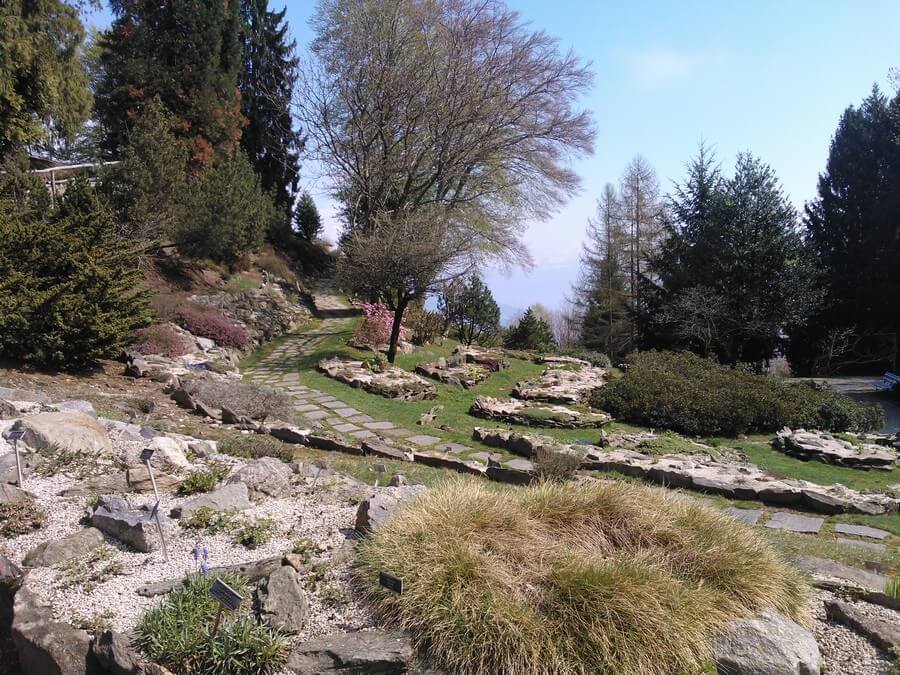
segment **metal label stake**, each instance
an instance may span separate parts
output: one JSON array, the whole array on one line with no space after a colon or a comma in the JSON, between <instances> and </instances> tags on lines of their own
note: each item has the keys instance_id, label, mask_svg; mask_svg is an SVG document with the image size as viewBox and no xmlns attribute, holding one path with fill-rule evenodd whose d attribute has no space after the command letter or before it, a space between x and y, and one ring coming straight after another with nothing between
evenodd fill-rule
<instances>
[{"instance_id":1,"label":"metal label stake","mask_svg":"<svg viewBox=\"0 0 900 675\"><path fill-rule=\"evenodd\" d=\"M20 454L19 453L17 442L24 436L25 432L24 430L11 430L6 433L6 438L12 441L16 465L17 475L17 484L20 489L23 489L23 478Z\"/></svg>"},{"instance_id":2,"label":"metal label stake","mask_svg":"<svg viewBox=\"0 0 900 675\"><path fill-rule=\"evenodd\" d=\"M216 578L209 590L209 595L215 599L219 604L218 610L210 639L214 638L219 629L222 616L224 610L231 612L236 611L240 606L243 600L242 596L220 579Z\"/></svg>"},{"instance_id":3,"label":"metal label stake","mask_svg":"<svg viewBox=\"0 0 900 675\"><path fill-rule=\"evenodd\" d=\"M377 463L374 465L374 469L376 476L374 487L378 487L379 485L380 476L387 471L385 464L381 463Z\"/></svg>"},{"instance_id":4,"label":"metal label stake","mask_svg":"<svg viewBox=\"0 0 900 675\"><path fill-rule=\"evenodd\" d=\"M143 450L140 457L144 460L149 474L156 502L151 513L151 517L155 519L157 525L165 562L169 561L166 542L162 525L159 516L159 511L160 499L157 486L150 461L154 453L154 449L148 447Z\"/></svg>"}]
</instances>

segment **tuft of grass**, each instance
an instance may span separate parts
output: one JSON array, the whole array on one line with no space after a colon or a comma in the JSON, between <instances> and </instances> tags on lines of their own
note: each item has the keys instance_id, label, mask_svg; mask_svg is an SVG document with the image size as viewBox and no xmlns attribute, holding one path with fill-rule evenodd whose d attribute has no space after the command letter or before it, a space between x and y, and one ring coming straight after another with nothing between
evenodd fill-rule
<instances>
[{"instance_id":1,"label":"tuft of grass","mask_svg":"<svg viewBox=\"0 0 900 675\"><path fill-rule=\"evenodd\" d=\"M183 586L171 591L161 602L144 613L136 629L138 642L143 652L155 662L183 675L270 675L279 671L286 661L288 648L284 637L269 627L258 624L249 614L249 602L245 604L233 615L226 613L217 633L213 636L212 629L220 606L208 593L215 578L220 578L246 599L251 593L245 578L235 574L223 574L214 576L195 575Z\"/></svg>"},{"instance_id":2,"label":"tuft of grass","mask_svg":"<svg viewBox=\"0 0 900 675\"><path fill-rule=\"evenodd\" d=\"M289 445L267 435L253 434L255 435L233 435L219 441L217 448L218 452L231 456L252 459L268 456L277 458L287 462L293 461L294 449Z\"/></svg>"},{"instance_id":3,"label":"tuft of grass","mask_svg":"<svg viewBox=\"0 0 900 675\"><path fill-rule=\"evenodd\" d=\"M321 547L315 542L308 538L299 538L293 542L292 553L299 556L301 560L304 564L311 564L315 556L321 552Z\"/></svg>"},{"instance_id":4,"label":"tuft of grass","mask_svg":"<svg viewBox=\"0 0 900 675\"><path fill-rule=\"evenodd\" d=\"M711 640L732 619L768 606L805 624L809 589L805 579L753 530L718 511L665 490L617 483L581 485L544 482L524 489L498 488L473 479L458 478L443 482L404 507L359 549L358 572L364 595L384 620L408 630L449 671L459 673L568 673L601 672L660 674L701 671L711 658ZM380 570L398 576L405 582L402 597L390 592L376 582Z\"/></svg>"},{"instance_id":5,"label":"tuft of grass","mask_svg":"<svg viewBox=\"0 0 900 675\"><path fill-rule=\"evenodd\" d=\"M210 535L221 533L231 534L235 543L242 545L249 549L255 549L270 541L277 529L275 521L270 518L239 518L236 511L217 511L207 507L202 507L179 521L181 526L186 529L201 530Z\"/></svg>"},{"instance_id":6,"label":"tuft of grass","mask_svg":"<svg viewBox=\"0 0 900 675\"><path fill-rule=\"evenodd\" d=\"M270 541L276 530L276 524L274 520L270 518L262 518L254 520L246 520L241 522L234 530L234 541L248 549L255 549Z\"/></svg>"},{"instance_id":7,"label":"tuft of grass","mask_svg":"<svg viewBox=\"0 0 900 675\"><path fill-rule=\"evenodd\" d=\"M180 483L178 487L178 494L186 496L214 490L218 482L224 477L224 471L228 471L224 465L220 466L219 465L206 469L199 469L190 471Z\"/></svg>"},{"instance_id":8,"label":"tuft of grass","mask_svg":"<svg viewBox=\"0 0 900 675\"><path fill-rule=\"evenodd\" d=\"M217 511L209 507L202 507L192 512L190 516L181 518L178 522L182 528L198 530L203 530L208 534L214 534L234 531L236 520L236 511L231 510L221 511Z\"/></svg>"},{"instance_id":9,"label":"tuft of grass","mask_svg":"<svg viewBox=\"0 0 900 675\"><path fill-rule=\"evenodd\" d=\"M533 458L536 471L542 479L563 482L575 477L584 456L568 452L562 452L547 446L542 446L537 449Z\"/></svg>"},{"instance_id":10,"label":"tuft of grass","mask_svg":"<svg viewBox=\"0 0 900 675\"><path fill-rule=\"evenodd\" d=\"M892 576L885 584L884 593L890 597L897 599L900 599L900 576Z\"/></svg>"},{"instance_id":11,"label":"tuft of grass","mask_svg":"<svg viewBox=\"0 0 900 675\"><path fill-rule=\"evenodd\" d=\"M61 581L64 588L78 587L89 593L93 592L97 587L114 576L120 576L126 572L122 561L117 558L118 554L117 550L104 543L82 558L66 561L59 566L62 573Z\"/></svg>"},{"instance_id":12,"label":"tuft of grass","mask_svg":"<svg viewBox=\"0 0 900 675\"><path fill-rule=\"evenodd\" d=\"M36 505L33 500L29 499L21 502L0 504L0 537L11 538L40 529L46 522L47 517L45 512Z\"/></svg>"}]
</instances>

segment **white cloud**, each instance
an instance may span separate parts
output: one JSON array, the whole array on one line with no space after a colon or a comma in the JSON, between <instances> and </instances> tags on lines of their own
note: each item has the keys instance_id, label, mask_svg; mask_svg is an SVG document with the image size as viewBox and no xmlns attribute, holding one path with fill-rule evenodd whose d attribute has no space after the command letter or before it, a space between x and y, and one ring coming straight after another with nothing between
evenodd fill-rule
<instances>
[{"instance_id":1,"label":"white cloud","mask_svg":"<svg viewBox=\"0 0 900 675\"><path fill-rule=\"evenodd\" d=\"M691 74L701 62L701 54L663 48L654 47L642 49L624 49L619 52L618 59L624 66L628 73L629 78L635 82L639 87L646 89L653 89L673 83Z\"/></svg>"}]
</instances>

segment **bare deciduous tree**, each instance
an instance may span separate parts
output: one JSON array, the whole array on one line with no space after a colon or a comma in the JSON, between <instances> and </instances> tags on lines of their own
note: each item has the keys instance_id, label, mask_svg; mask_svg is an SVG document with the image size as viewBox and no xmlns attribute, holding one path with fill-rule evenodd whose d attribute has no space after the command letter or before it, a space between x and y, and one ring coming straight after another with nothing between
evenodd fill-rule
<instances>
[{"instance_id":1,"label":"bare deciduous tree","mask_svg":"<svg viewBox=\"0 0 900 675\"><path fill-rule=\"evenodd\" d=\"M465 270L487 260L526 265L530 259L520 239L525 219L544 219L576 191L580 182L565 160L592 151L594 131L589 115L575 104L592 80L589 71L572 53L561 54L556 41L542 32L533 31L499 0L321 0L313 22L316 35L312 50L316 61L304 68L296 106L300 123L309 134L308 150L322 166L344 208L347 267L376 230L385 237L390 223L422 222L417 212L439 213L440 230L447 239L434 244L442 251L464 240L468 264L454 254L452 267ZM388 256L382 261L397 271L398 261ZM437 266L434 275L445 274L447 267ZM433 279L416 286L434 287ZM376 295L388 297L377 287Z\"/></svg>"}]
</instances>

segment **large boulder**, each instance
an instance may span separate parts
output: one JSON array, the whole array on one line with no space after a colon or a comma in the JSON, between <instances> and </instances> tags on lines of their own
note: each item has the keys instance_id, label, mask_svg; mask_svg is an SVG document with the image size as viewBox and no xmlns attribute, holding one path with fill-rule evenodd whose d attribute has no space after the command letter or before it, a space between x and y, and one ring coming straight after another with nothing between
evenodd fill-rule
<instances>
[{"instance_id":1,"label":"large boulder","mask_svg":"<svg viewBox=\"0 0 900 675\"><path fill-rule=\"evenodd\" d=\"M86 400L68 400L64 401L52 403L48 406L59 412L80 412L90 416L96 418L97 414L92 404Z\"/></svg>"},{"instance_id":2,"label":"large boulder","mask_svg":"<svg viewBox=\"0 0 900 675\"><path fill-rule=\"evenodd\" d=\"M23 559L22 564L27 567L45 567L55 565L65 561L83 557L105 542L101 531L93 527L88 527L58 539L42 543L27 553Z\"/></svg>"},{"instance_id":3,"label":"large boulder","mask_svg":"<svg viewBox=\"0 0 900 675\"><path fill-rule=\"evenodd\" d=\"M355 522L355 528L362 533L376 530L384 525L401 504L423 493L427 488L421 485L405 485L407 486L381 488L377 493L361 502L358 507Z\"/></svg>"},{"instance_id":4,"label":"large boulder","mask_svg":"<svg viewBox=\"0 0 900 675\"><path fill-rule=\"evenodd\" d=\"M786 428L779 431L772 443L773 447L787 454L806 460L817 460L832 464L856 468L877 468L890 469L896 465L898 456L894 449L874 444L854 444L823 431L808 431L803 429L793 430Z\"/></svg>"},{"instance_id":5,"label":"large boulder","mask_svg":"<svg viewBox=\"0 0 900 675\"><path fill-rule=\"evenodd\" d=\"M9 630L13 616L13 605L14 597L25 577L25 572L6 557L0 555L0 635Z\"/></svg>"},{"instance_id":6,"label":"large boulder","mask_svg":"<svg viewBox=\"0 0 900 675\"><path fill-rule=\"evenodd\" d=\"M302 643L295 647L288 659L286 670L297 675L315 675L331 673L346 673L391 675L407 672L407 667L413 656L413 650L410 639L403 633L375 630L335 634Z\"/></svg>"},{"instance_id":7,"label":"large boulder","mask_svg":"<svg viewBox=\"0 0 900 675\"><path fill-rule=\"evenodd\" d=\"M436 387L426 379L395 366L387 366L377 371L370 369L364 362L336 358L324 359L317 364L317 369L332 378L351 386L361 388L371 393L400 400L427 400L436 398Z\"/></svg>"},{"instance_id":8,"label":"large boulder","mask_svg":"<svg viewBox=\"0 0 900 675\"><path fill-rule=\"evenodd\" d=\"M154 453L151 459L151 464L154 468L163 469L184 469L190 467L190 463L185 454L187 447L183 442L168 436L158 436L149 440L146 447L154 449ZM129 456L129 463L133 465L139 464L140 460L135 461Z\"/></svg>"},{"instance_id":9,"label":"large boulder","mask_svg":"<svg viewBox=\"0 0 900 675\"><path fill-rule=\"evenodd\" d=\"M568 364L564 367L552 367L545 369L541 376L535 379L516 383L511 393L513 397L521 399L543 401L552 403L573 404L582 401L591 391L606 384L607 376L606 369L593 367L588 364L580 366Z\"/></svg>"},{"instance_id":10,"label":"large boulder","mask_svg":"<svg viewBox=\"0 0 900 675\"><path fill-rule=\"evenodd\" d=\"M70 625L53 620L52 609L40 603L36 595L26 588L20 588L15 597L12 636L23 673L38 675L100 675L104 672L91 651L91 639L85 631L75 629Z\"/></svg>"},{"instance_id":11,"label":"large boulder","mask_svg":"<svg viewBox=\"0 0 900 675\"><path fill-rule=\"evenodd\" d=\"M469 414L477 417L500 420L511 423L533 426L555 428L582 428L603 426L611 420L610 416L604 413L584 411L558 404L534 402L511 398L496 398L485 396L476 396L469 410Z\"/></svg>"},{"instance_id":12,"label":"large boulder","mask_svg":"<svg viewBox=\"0 0 900 675\"><path fill-rule=\"evenodd\" d=\"M235 482L226 485L212 492L201 494L172 509L171 516L178 518L188 518L199 509L206 508L216 511L238 511L247 509L252 507L252 503L249 498L248 486L242 482Z\"/></svg>"},{"instance_id":13,"label":"large boulder","mask_svg":"<svg viewBox=\"0 0 900 675\"><path fill-rule=\"evenodd\" d=\"M91 524L98 529L112 537L131 546L138 551L147 553L156 550L160 544L159 533L155 520L151 518L151 510L149 506L142 506L138 508L131 508L123 497L106 495L99 498L99 502L91 517ZM166 518L160 513L161 522Z\"/></svg>"},{"instance_id":14,"label":"large boulder","mask_svg":"<svg viewBox=\"0 0 900 675\"><path fill-rule=\"evenodd\" d=\"M283 497L289 495L291 490L291 479L293 472L289 465L274 457L261 457L247 463L230 478L228 483L244 483L253 493L276 497Z\"/></svg>"},{"instance_id":15,"label":"large boulder","mask_svg":"<svg viewBox=\"0 0 900 675\"><path fill-rule=\"evenodd\" d=\"M303 628L309 613L309 607L307 598L303 590L301 577L295 569L289 565L280 567L271 573L265 583L260 586L258 594L260 618L273 628L290 634L297 633Z\"/></svg>"},{"instance_id":16,"label":"large boulder","mask_svg":"<svg viewBox=\"0 0 900 675\"><path fill-rule=\"evenodd\" d=\"M34 449L58 448L81 453L97 453L112 454L112 447L106 429L94 418L81 412L55 412L34 414L17 420L11 429L25 431L21 442Z\"/></svg>"},{"instance_id":17,"label":"large boulder","mask_svg":"<svg viewBox=\"0 0 900 675\"><path fill-rule=\"evenodd\" d=\"M815 638L812 633L775 611L764 609L755 617L733 621L727 630L715 640L713 651L719 675L819 675L821 658Z\"/></svg>"},{"instance_id":18,"label":"large boulder","mask_svg":"<svg viewBox=\"0 0 900 675\"><path fill-rule=\"evenodd\" d=\"M107 630L96 636L92 646L92 650L99 664L111 675L144 675L146 672L143 667L140 657L126 636L111 630Z\"/></svg>"}]
</instances>

